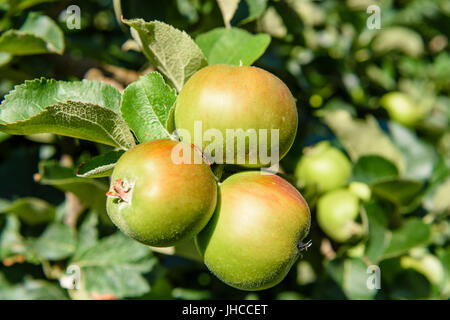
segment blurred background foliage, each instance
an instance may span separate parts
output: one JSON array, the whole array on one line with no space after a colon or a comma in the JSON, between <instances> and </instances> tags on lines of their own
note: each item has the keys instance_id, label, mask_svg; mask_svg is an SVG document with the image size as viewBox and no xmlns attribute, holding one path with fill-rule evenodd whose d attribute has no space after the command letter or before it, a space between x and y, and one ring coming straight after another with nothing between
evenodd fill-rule
<instances>
[{"instance_id":1,"label":"blurred background foliage","mask_svg":"<svg viewBox=\"0 0 450 320\"><path fill-rule=\"evenodd\" d=\"M216 279L189 249L189 244L162 252L150 250L118 233L105 215L104 203L108 180L77 178L74 169L85 160L111 149L103 145L47 134L27 136L10 136L0 133L0 299L222 299L448 299L450 292L450 213L450 54L448 42L450 27L450 2L443 0L322 0L241 0L230 22L231 26L271 36L270 46L255 64L277 75L288 85L297 100L300 120L297 138L290 152L282 161L283 175L300 189L309 202L313 217L310 237L313 245L305 252L282 283L271 289L252 293L235 290ZM43 77L64 80L94 79L107 82L121 90L141 75L153 70L126 28L120 21L120 17L163 21L195 37L225 24L220 7L214 0L118 1L102 0L56 1L52 0L0 0L0 95L5 95L24 80ZM344 241L335 241L317 224L316 203L322 195L320 190L304 187L294 174L299 160L317 143L324 140L343 152L352 164L351 175L343 187L359 196L358 232ZM65 290L70 265L81 267L82 281L80 290ZM381 290L371 290L366 286L369 265L379 265L381 272ZM69 29L66 23L68 6L76 4L81 10L81 29ZM374 13L365 11L372 3L380 7L381 29L369 29L366 21Z\"/></svg>"}]
</instances>

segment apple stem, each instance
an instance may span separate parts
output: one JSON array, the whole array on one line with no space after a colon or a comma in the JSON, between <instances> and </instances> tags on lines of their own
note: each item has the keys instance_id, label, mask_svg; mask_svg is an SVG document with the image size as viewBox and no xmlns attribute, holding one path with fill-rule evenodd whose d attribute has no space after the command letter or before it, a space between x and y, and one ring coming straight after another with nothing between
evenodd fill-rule
<instances>
[{"instance_id":1,"label":"apple stem","mask_svg":"<svg viewBox=\"0 0 450 320\"><path fill-rule=\"evenodd\" d=\"M298 243L297 247L299 251L301 259L302 258L303 258L302 252L307 250L312 244L312 240L307 241L309 242L303 243L302 241Z\"/></svg>"},{"instance_id":2,"label":"apple stem","mask_svg":"<svg viewBox=\"0 0 450 320\"><path fill-rule=\"evenodd\" d=\"M111 189L105 194L109 197L117 198L119 202L126 202L128 203L130 199L128 194L131 190L131 186L126 180L118 179L113 183Z\"/></svg>"},{"instance_id":3,"label":"apple stem","mask_svg":"<svg viewBox=\"0 0 450 320\"><path fill-rule=\"evenodd\" d=\"M211 166L211 162L206 155L202 152L200 148L198 148L195 144L191 143L191 147L196 151L201 154L202 157L204 161L205 161L208 166Z\"/></svg>"}]
</instances>

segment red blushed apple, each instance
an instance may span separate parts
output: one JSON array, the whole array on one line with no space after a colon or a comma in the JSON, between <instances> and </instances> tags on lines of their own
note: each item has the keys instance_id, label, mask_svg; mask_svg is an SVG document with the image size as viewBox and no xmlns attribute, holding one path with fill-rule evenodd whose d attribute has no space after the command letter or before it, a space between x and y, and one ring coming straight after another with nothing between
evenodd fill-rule
<instances>
[{"instance_id":1,"label":"red blushed apple","mask_svg":"<svg viewBox=\"0 0 450 320\"><path fill-rule=\"evenodd\" d=\"M276 175L264 175L257 171L238 173L227 178L221 185L219 191L219 201L213 217L207 226L199 234L196 239L197 246L202 255L209 270L221 280L229 285L242 290L260 290L269 288L279 283L286 275L305 246L302 241L309 232L310 224L310 212L307 204L300 193L291 185L287 181Z\"/></svg>"},{"instance_id":2,"label":"red blushed apple","mask_svg":"<svg viewBox=\"0 0 450 320\"><path fill-rule=\"evenodd\" d=\"M263 148L264 155L272 156L272 150L278 149L277 162L285 155L292 145L296 134L298 123L298 117L295 100L287 86L277 77L261 68L245 66L235 66L218 64L206 67L200 70L191 77L182 89L176 101L175 118L176 130L184 129L189 132L191 140L185 142L194 143L195 123L201 122L201 130L202 138L207 131L212 129L221 134L223 139L216 139L211 137L204 139L198 147L205 151L206 146L212 144L215 148L212 153L218 148L222 148L223 157L219 160L223 163L230 163L253 167L268 166L267 160L260 157L259 148ZM245 139L245 148L242 148L242 159L237 159L238 139ZM251 132L256 133L256 143L252 144L247 135ZM226 130L236 130L236 139ZM227 152L232 146L233 150L229 151L232 156L226 158ZM255 156L253 164L251 154ZM267 136L267 143L263 141ZM227 144L227 140L232 142Z\"/></svg>"},{"instance_id":3,"label":"red blushed apple","mask_svg":"<svg viewBox=\"0 0 450 320\"><path fill-rule=\"evenodd\" d=\"M207 163L186 163L176 164L172 158L173 148L178 147L180 151L190 153L193 159L195 150L190 147L179 142L166 139L160 139L140 144L124 153L117 163L112 174L110 191L108 192L107 209L110 218L119 229L132 238L145 244L159 247L172 246L178 242L195 236L209 221L215 209L217 197L217 187L215 178Z\"/></svg>"}]
</instances>

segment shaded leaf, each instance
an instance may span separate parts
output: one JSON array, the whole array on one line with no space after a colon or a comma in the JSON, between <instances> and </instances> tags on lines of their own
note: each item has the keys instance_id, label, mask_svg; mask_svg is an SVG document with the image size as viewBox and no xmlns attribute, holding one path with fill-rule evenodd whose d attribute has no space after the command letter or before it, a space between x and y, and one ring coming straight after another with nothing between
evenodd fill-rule
<instances>
[{"instance_id":1,"label":"shaded leaf","mask_svg":"<svg viewBox=\"0 0 450 320\"><path fill-rule=\"evenodd\" d=\"M393 163L386 159L380 156L375 155L360 156L353 167L352 180L362 182L369 184L374 183L381 180L388 179L396 178L398 176L398 172L397 168Z\"/></svg>"},{"instance_id":2,"label":"shaded leaf","mask_svg":"<svg viewBox=\"0 0 450 320\"><path fill-rule=\"evenodd\" d=\"M430 226L424 223L421 219L417 218L411 218L406 220L402 226L392 232L391 240L389 245L383 255L383 258L397 256L405 252L414 247L427 244L430 239L431 232L430 230Z\"/></svg>"},{"instance_id":3,"label":"shaded leaf","mask_svg":"<svg viewBox=\"0 0 450 320\"><path fill-rule=\"evenodd\" d=\"M12 60L13 56L12 54L5 52L0 52L0 67L7 65L7 64Z\"/></svg>"},{"instance_id":4,"label":"shaded leaf","mask_svg":"<svg viewBox=\"0 0 450 320\"><path fill-rule=\"evenodd\" d=\"M248 6L249 10L249 16L242 21L241 23L245 23L250 22L258 18L263 14L267 7L267 4L268 0L245 0Z\"/></svg>"},{"instance_id":5,"label":"shaded leaf","mask_svg":"<svg viewBox=\"0 0 450 320\"><path fill-rule=\"evenodd\" d=\"M9 30L2 34L0 38L0 51L9 53L15 55L24 55L48 53L55 53L62 54L64 50L64 36L62 31L56 23L50 17L31 12L22 27L18 30Z\"/></svg>"},{"instance_id":6,"label":"shaded leaf","mask_svg":"<svg viewBox=\"0 0 450 320\"><path fill-rule=\"evenodd\" d=\"M369 289L367 285L367 281L370 274L367 273L367 266L361 258L351 258L343 259L335 259L329 262L327 266L327 271L336 282L340 285L346 296L350 299L373 299L377 291L376 289Z\"/></svg>"},{"instance_id":7,"label":"shaded leaf","mask_svg":"<svg viewBox=\"0 0 450 320\"><path fill-rule=\"evenodd\" d=\"M54 2L58 0L15 0L17 1L2 0L1 2L0 0L0 5L2 5L4 1L7 4L6 9L8 10L9 14L22 11L39 4L47 2Z\"/></svg>"},{"instance_id":8,"label":"shaded leaf","mask_svg":"<svg viewBox=\"0 0 450 320\"><path fill-rule=\"evenodd\" d=\"M388 180L384 181L378 182L372 185L372 192L380 197L388 200L400 207L404 206L411 207L415 204L414 200L419 196L421 192L423 187L423 183L415 181L409 180Z\"/></svg>"},{"instance_id":9,"label":"shaded leaf","mask_svg":"<svg viewBox=\"0 0 450 320\"><path fill-rule=\"evenodd\" d=\"M341 110L327 112L324 115L324 119L327 125L331 128L345 148L352 160L355 161L361 156L366 155L379 155L394 163L401 174L405 167L405 161L401 153L379 126L375 118L369 116L365 120L353 119L347 111Z\"/></svg>"},{"instance_id":10,"label":"shaded leaf","mask_svg":"<svg viewBox=\"0 0 450 320\"><path fill-rule=\"evenodd\" d=\"M385 212L381 206L375 202L370 202L368 203L364 203L363 206L368 219L368 239L365 248L365 255L370 261L373 264L377 263L379 259L389 245L391 237L391 235L387 227L388 221Z\"/></svg>"},{"instance_id":11,"label":"shaded leaf","mask_svg":"<svg viewBox=\"0 0 450 320\"><path fill-rule=\"evenodd\" d=\"M406 167L403 176L406 178L416 179L420 180L429 178L438 159L435 148L433 146L422 141L409 129L395 122L389 122L388 126L391 137L398 148L401 151L406 162Z\"/></svg>"},{"instance_id":12,"label":"shaded leaf","mask_svg":"<svg viewBox=\"0 0 450 320\"><path fill-rule=\"evenodd\" d=\"M10 135L7 134L0 131L0 143L10 138Z\"/></svg>"},{"instance_id":13,"label":"shaded leaf","mask_svg":"<svg viewBox=\"0 0 450 320\"><path fill-rule=\"evenodd\" d=\"M45 223L53 220L55 216L55 207L43 200L36 198L29 197L27 198L22 198L3 206L0 203L0 213L11 213L16 215L23 221L27 223L32 225L36 224Z\"/></svg>"},{"instance_id":14,"label":"shaded leaf","mask_svg":"<svg viewBox=\"0 0 450 320\"><path fill-rule=\"evenodd\" d=\"M74 233L72 229L68 226L64 224L60 223L54 223L49 225L41 236L34 241L33 248L37 255L45 259L52 260L61 260L69 257L75 252L76 246L76 241Z\"/></svg>"},{"instance_id":15,"label":"shaded leaf","mask_svg":"<svg viewBox=\"0 0 450 320\"><path fill-rule=\"evenodd\" d=\"M443 213L450 213L450 176L442 183L434 188L426 198L424 198L424 206L429 210L434 212Z\"/></svg>"},{"instance_id":16,"label":"shaded leaf","mask_svg":"<svg viewBox=\"0 0 450 320\"><path fill-rule=\"evenodd\" d=\"M140 296L150 290L149 284L142 275L152 269L156 261L148 247L137 242L124 235L120 231L99 241L95 246L89 248L75 259L71 260L71 265L75 265L79 267L81 271L81 279L83 290L89 293L110 294L118 298Z\"/></svg>"},{"instance_id":17,"label":"shaded leaf","mask_svg":"<svg viewBox=\"0 0 450 320\"><path fill-rule=\"evenodd\" d=\"M6 215L5 223L2 229L0 229L0 261L10 256L20 254L24 254L27 250L25 242L23 238L20 233L20 221L16 216L12 215Z\"/></svg>"},{"instance_id":18,"label":"shaded leaf","mask_svg":"<svg viewBox=\"0 0 450 320\"><path fill-rule=\"evenodd\" d=\"M78 177L89 178L94 178L107 177L111 175L116 163L121 156L125 151L121 150L116 151L112 151L95 157L83 163L78 167L77 174Z\"/></svg>"},{"instance_id":19,"label":"shaded leaf","mask_svg":"<svg viewBox=\"0 0 450 320\"><path fill-rule=\"evenodd\" d=\"M390 51L398 51L410 56L417 57L423 53L424 49L424 45L421 36L413 30L403 27L399 27L398 26L386 28L381 30L372 43L372 47L376 53L380 54L384 54Z\"/></svg>"},{"instance_id":20,"label":"shaded leaf","mask_svg":"<svg viewBox=\"0 0 450 320\"><path fill-rule=\"evenodd\" d=\"M3 300L63 300L67 299L67 297L63 290L57 285L47 281L41 280L35 280L30 278L26 278L23 282L19 284L13 285L6 283L2 286L0 283L0 299ZM0 273L0 278L2 276ZM1 278L0 281L1 284Z\"/></svg>"},{"instance_id":21,"label":"shaded leaf","mask_svg":"<svg viewBox=\"0 0 450 320\"><path fill-rule=\"evenodd\" d=\"M87 179L75 176L73 169L59 165L56 161L45 161L39 163L39 167L38 182L47 185L51 185L65 192L71 192L77 196L82 203L96 211L101 216L106 216L106 197L105 195L108 189L108 186L102 182L94 179Z\"/></svg>"},{"instance_id":22,"label":"shaded leaf","mask_svg":"<svg viewBox=\"0 0 450 320\"><path fill-rule=\"evenodd\" d=\"M98 216L93 212L89 212L78 230L77 237L77 243L76 250L72 259L78 259L80 255L89 249L97 244L98 240L98 231L97 227L98 223Z\"/></svg>"}]
</instances>

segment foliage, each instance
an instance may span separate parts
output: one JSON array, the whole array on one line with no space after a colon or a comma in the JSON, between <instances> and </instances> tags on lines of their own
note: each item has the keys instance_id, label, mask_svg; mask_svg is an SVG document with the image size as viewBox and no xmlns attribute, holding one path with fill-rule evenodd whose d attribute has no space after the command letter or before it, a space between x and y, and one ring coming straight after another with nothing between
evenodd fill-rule
<instances>
[{"instance_id":1,"label":"foliage","mask_svg":"<svg viewBox=\"0 0 450 320\"><path fill-rule=\"evenodd\" d=\"M208 299L212 298L311 299L448 299L450 295L450 197L450 98L450 60L448 37L450 8L445 0L379 1L382 29L368 29L366 8L374 1L249 0L233 1L195 0L147 1L139 0L122 1L120 6L114 6L112 1L76 1L81 10L80 30L67 28L67 2L47 0L21 1L0 1L0 146L0 299ZM316 190L302 190L312 210L311 246L296 263L284 281L272 289L250 294L229 287L214 278L200 261L191 241L169 248L151 248L140 244L119 233L106 216L105 206L108 178L121 154L138 143L172 135L173 107L177 94L191 75L204 66L217 63L259 66L277 75L288 85L296 99L300 120L296 142L282 162L283 176L292 181L295 168L305 149L324 139L343 151L352 163L352 176L346 183L364 183L370 190L370 196L361 200L357 223L363 231L343 243L334 242L319 226L315 214L317 200L322 196ZM381 98L392 92L402 92L419 112L412 121L402 121ZM380 266L381 290L367 288L368 268L372 265ZM78 289L71 289L71 276L79 272L81 276Z\"/></svg>"}]
</instances>

